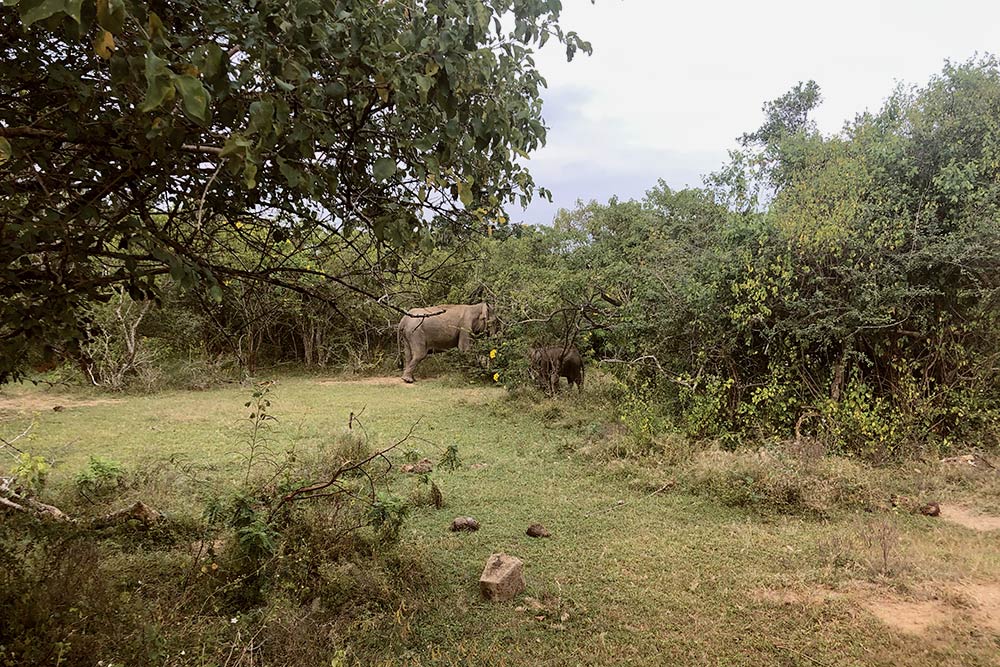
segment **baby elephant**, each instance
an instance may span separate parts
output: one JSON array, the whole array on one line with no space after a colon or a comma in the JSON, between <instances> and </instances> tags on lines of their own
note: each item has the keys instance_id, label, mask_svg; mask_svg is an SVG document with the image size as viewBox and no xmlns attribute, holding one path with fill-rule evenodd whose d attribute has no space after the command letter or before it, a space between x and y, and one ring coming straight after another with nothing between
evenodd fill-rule
<instances>
[{"instance_id":1,"label":"baby elephant","mask_svg":"<svg viewBox=\"0 0 1000 667\"><path fill-rule=\"evenodd\" d=\"M566 377L570 387L574 384L582 391L584 376L584 368L581 354L575 346L549 346L530 349L530 355L531 369L541 387L550 394L554 394L558 390L560 377Z\"/></svg>"}]
</instances>

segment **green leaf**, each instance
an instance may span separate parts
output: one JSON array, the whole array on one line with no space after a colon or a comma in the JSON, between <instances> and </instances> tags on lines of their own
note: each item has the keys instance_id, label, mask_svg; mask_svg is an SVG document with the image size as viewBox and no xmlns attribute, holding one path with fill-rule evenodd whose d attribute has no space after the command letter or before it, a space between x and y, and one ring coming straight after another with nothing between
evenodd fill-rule
<instances>
[{"instance_id":1,"label":"green leaf","mask_svg":"<svg viewBox=\"0 0 1000 667\"><path fill-rule=\"evenodd\" d=\"M471 189L465 182L459 181L457 184L458 195L463 205L467 207L471 205L473 201L473 197Z\"/></svg>"},{"instance_id":2,"label":"green leaf","mask_svg":"<svg viewBox=\"0 0 1000 667\"><path fill-rule=\"evenodd\" d=\"M200 80L190 75L184 75L173 78L182 99L184 113L190 118L201 123L207 123L209 116L209 110L210 96Z\"/></svg>"},{"instance_id":3,"label":"green leaf","mask_svg":"<svg viewBox=\"0 0 1000 667\"><path fill-rule=\"evenodd\" d=\"M260 132L266 134L273 128L274 104L269 100L260 100L250 104L250 122L248 128L248 133Z\"/></svg>"},{"instance_id":4,"label":"green leaf","mask_svg":"<svg viewBox=\"0 0 1000 667\"><path fill-rule=\"evenodd\" d=\"M239 134L232 134L226 142L219 156L225 158L238 154L241 158L245 158L247 151L251 144L249 140Z\"/></svg>"},{"instance_id":5,"label":"green leaf","mask_svg":"<svg viewBox=\"0 0 1000 667\"><path fill-rule=\"evenodd\" d=\"M348 91L346 87L341 81L334 81L326 85L325 90L327 94L337 98L344 97Z\"/></svg>"},{"instance_id":6,"label":"green leaf","mask_svg":"<svg viewBox=\"0 0 1000 667\"><path fill-rule=\"evenodd\" d=\"M222 71L223 52L217 44L213 42L208 45L205 49L203 58L197 63L202 71L204 76L207 81L212 81L217 78Z\"/></svg>"},{"instance_id":7,"label":"green leaf","mask_svg":"<svg viewBox=\"0 0 1000 667\"><path fill-rule=\"evenodd\" d=\"M165 38L165 30L162 21L155 12L150 12L148 18L148 32L150 41L163 41Z\"/></svg>"},{"instance_id":8,"label":"green leaf","mask_svg":"<svg viewBox=\"0 0 1000 667\"><path fill-rule=\"evenodd\" d=\"M102 29L94 41L94 49L98 56L105 60L111 59L112 52L115 48L114 38L111 32Z\"/></svg>"},{"instance_id":9,"label":"green leaf","mask_svg":"<svg viewBox=\"0 0 1000 667\"><path fill-rule=\"evenodd\" d=\"M81 24L81 15L83 0L66 0L64 9L63 10L65 14L74 20L77 24Z\"/></svg>"},{"instance_id":10,"label":"green leaf","mask_svg":"<svg viewBox=\"0 0 1000 667\"><path fill-rule=\"evenodd\" d=\"M97 0L97 18L99 25L110 33L117 34L122 30L126 16L126 9L123 0Z\"/></svg>"},{"instance_id":11,"label":"green leaf","mask_svg":"<svg viewBox=\"0 0 1000 667\"><path fill-rule=\"evenodd\" d=\"M165 61L151 51L146 54L145 73L147 84L146 96L140 109L144 112L149 112L159 107L174 91L174 86L170 72Z\"/></svg>"},{"instance_id":12,"label":"green leaf","mask_svg":"<svg viewBox=\"0 0 1000 667\"><path fill-rule=\"evenodd\" d=\"M277 161L280 170L283 176L291 187L295 188L301 183L302 179L301 173L286 161L278 156Z\"/></svg>"},{"instance_id":13,"label":"green leaf","mask_svg":"<svg viewBox=\"0 0 1000 667\"><path fill-rule=\"evenodd\" d=\"M34 23L48 18L60 12L65 12L68 4L67 0L41 0L41 2L27 2L20 5L20 10L21 20L24 27L29 27Z\"/></svg>"},{"instance_id":14,"label":"green leaf","mask_svg":"<svg viewBox=\"0 0 1000 667\"><path fill-rule=\"evenodd\" d=\"M374 175L377 182L381 182L386 180L395 174L397 166L395 160L387 157L383 157L376 159L373 168Z\"/></svg>"},{"instance_id":15,"label":"green leaf","mask_svg":"<svg viewBox=\"0 0 1000 667\"><path fill-rule=\"evenodd\" d=\"M10 160L13 154L12 148L10 144L6 138L0 136L0 165Z\"/></svg>"},{"instance_id":16,"label":"green leaf","mask_svg":"<svg viewBox=\"0 0 1000 667\"><path fill-rule=\"evenodd\" d=\"M248 162L245 167L244 174L244 180L246 188L253 190L256 186L256 176L258 168L256 164L252 162Z\"/></svg>"}]
</instances>

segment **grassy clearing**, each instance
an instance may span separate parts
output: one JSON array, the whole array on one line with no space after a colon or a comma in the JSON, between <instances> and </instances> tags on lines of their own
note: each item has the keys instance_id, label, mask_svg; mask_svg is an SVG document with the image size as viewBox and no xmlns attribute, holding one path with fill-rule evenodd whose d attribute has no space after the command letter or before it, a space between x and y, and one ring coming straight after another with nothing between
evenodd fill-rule
<instances>
[{"instance_id":1,"label":"grassy clearing","mask_svg":"<svg viewBox=\"0 0 1000 667\"><path fill-rule=\"evenodd\" d=\"M322 580L340 580L347 620L336 636L311 636L308 609L272 604L269 614L246 614L217 634L217 641L243 647L261 625L270 626L272 642L317 642L329 661L374 665L609 665L613 664L796 665L996 665L1000 638L986 598L1000 580L1000 533L977 531L888 507L888 495L901 489L940 500L992 503L995 483L969 473L931 466L877 471L831 461L787 471L753 455L701 453L686 468L666 455L612 462L579 453L617 435L602 422L599 400L592 396L506 398L501 390L443 377L409 386L387 378L340 382L311 378L284 378L272 390L275 445L294 445L303 456L321 450L342 433L351 413L358 414L374 445L400 438L418 420L417 435L392 454L398 468L406 455L439 459L449 445L457 444L463 466L454 472L436 470L431 477L443 493L445 508L417 507L404 526L401 556L367 570L349 562ZM1 404L3 434L18 432L33 418L38 420L27 447L55 462L50 481L53 497L71 497L72 479L94 453L116 459L135 475L145 472L152 482L140 488L158 506L197 522L191 477L227 479L237 474L246 388L234 387L201 392L174 392L93 404L86 395L64 396L24 389L5 390ZM499 550L525 560L529 597L498 606L480 599L476 579L488 555ZM158 664L214 664L182 628L160 628ZM183 549L147 541L131 557L144 569L192 558ZM473 515L483 526L476 534L452 534L446 528L456 515ZM925 626L889 627L879 614L891 620L914 610L931 620ZM420 489L419 479L398 473L392 484L402 497ZM146 589L131 583L129 591L169 597L168 578ZM532 522L545 523L554 537L532 540L523 533ZM291 660L272 645L256 655L269 665ZM223 623L220 614L207 610L189 624ZM774 496L795 502L771 508ZM48 399L66 407L53 412Z\"/></svg>"}]
</instances>

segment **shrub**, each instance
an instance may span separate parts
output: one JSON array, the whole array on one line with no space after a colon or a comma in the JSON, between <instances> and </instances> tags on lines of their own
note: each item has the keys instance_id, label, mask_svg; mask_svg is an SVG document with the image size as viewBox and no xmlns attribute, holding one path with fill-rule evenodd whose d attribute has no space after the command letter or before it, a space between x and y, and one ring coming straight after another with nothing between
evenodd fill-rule
<instances>
[{"instance_id":1,"label":"shrub","mask_svg":"<svg viewBox=\"0 0 1000 667\"><path fill-rule=\"evenodd\" d=\"M718 450L708 450L694 456L691 461L677 469L678 479L682 486L695 493L718 501L728 506L745 508L764 513L793 514L824 516L837 509L870 509L881 504L881 495L873 472L862 464L838 457L829 456L810 461L781 452L761 449L754 451L729 452Z\"/></svg>"},{"instance_id":2,"label":"shrub","mask_svg":"<svg viewBox=\"0 0 1000 667\"><path fill-rule=\"evenodd\" d=\"M108 494L113 491L120 489L124 484L125 470L121 463L107 458L96 456L91 456L87 467L76 475L74 479L77 490L80 494L91 498Z\"/></svg>"}]
</instances>

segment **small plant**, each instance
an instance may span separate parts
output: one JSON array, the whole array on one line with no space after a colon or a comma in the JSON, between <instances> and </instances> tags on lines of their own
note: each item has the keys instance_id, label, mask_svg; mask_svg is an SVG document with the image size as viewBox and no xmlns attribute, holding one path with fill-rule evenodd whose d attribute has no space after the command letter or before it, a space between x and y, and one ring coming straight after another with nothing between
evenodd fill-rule
<instances>
[{"instance_id":1,"label":"small plant","mask_svg":"<svg viewBox=\"0 0 1000 667\"><path fill-rule=\"evenodd\" d=\"M244 485L249 484L251 474L256 463L263 459L273 462L273 453L270 449L267 436L271 422L277 420L268 411L271 405L268 396L272 382L258 384L249 400L243 405L251 410L247 418L248 431L246 437L247 452L243 455L245 459L245 468Z\"/></svg>"},{"instance_id":2,"label":"small plant","mask_svg":"<svg viewBox=\"0 0 1000 667\"><path fill-rule=\"evenodd\" d=\"M461 461L458 452L458 446L453 444L448 446L438 465L439 468L454 471L461 467Z\"/></svg>"},{"instance_id":3,"label":"small plant","mask_svg":"<svg viewBox=\"0 0 1000 667\"><path fill-rule=\"evenodd\" d=\"M431 477L429 473L425 473L419 475L415 486L411 493L410 500L411 505L416 506L432 506L436 509L441 509L444 505L444 500L443 495L440 489Z\"/></svg>"},{"instance_id":4,"label":"small plant","mask_svg":"<svg viewBox=\"0 0 1000 667\"><path fill-rule=\"evenodd\" d=\"M900 541L898 529L888 520L881 520L867 525L863 533L864 543L871 555L869 565L876 574L883 576L889 576L899 569L900 565L897 553Z\"/></svg>"},{"instance_id":5,"label":"small plant","mask_svg":"<svg viewBox=\"0 0 1000 667\"><path fill-rule=\"evenodd\" d=\"M408 504L402 499L390 493L379 492L369 509L368 516L370 522L382 539L392 542L397 540L404 521L409 509Z\"/></svg>"},{"instance_id":6,"label":"small plant","mask_svg":"<svg viewBox=\"0 0 1000 667\"><path fill-rule=\"evenodd\" d=\"M41 491L45 484L50 465L43 456L34 456L27 452L22 452L17 458L17 463L12 471L19 487L30 495L36 495Z\"/></svg>"},{"instance_id":7,"label":"small plant","mask_svg":"<svg viewBox=\"0 0 1000 667\"><path fill-rule=\"evenodd\" d=\"M124 482L125 470L122 464L114 460L96 456L91 456L87 467L76 475L75 482L78 491L86 497L91 497L105 494L121 487Z\"/></svg>"}]
</instances>

